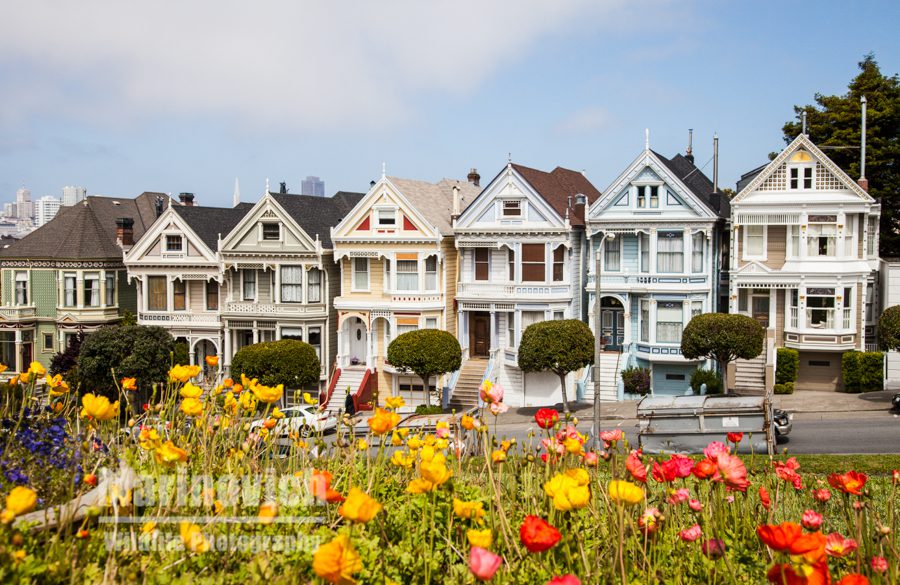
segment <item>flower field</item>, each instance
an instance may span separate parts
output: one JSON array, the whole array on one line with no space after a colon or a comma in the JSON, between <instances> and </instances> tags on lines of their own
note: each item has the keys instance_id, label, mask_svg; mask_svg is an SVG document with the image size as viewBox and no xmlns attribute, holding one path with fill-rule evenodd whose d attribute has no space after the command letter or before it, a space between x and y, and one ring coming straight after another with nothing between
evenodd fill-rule
<instances>
[{"instance_id":1,"label":"flower field","mask_svg":"<svg viewBox=\"0 0 900 585\"><path fill-rule=\"evenodd\" d=\"M897 505L900 471L870 477L847 468L821 474L807 472L793 457L736 456L734 446L747 438L732 433L709 445L701 456L648 456L632 448L618 430L602 432L596 448L579 429L578 422L547 408L537 412L530 440L518 442L496 435L493 417L504 410L502 389L486 383L481 395L487 406L477 415L463 415L426 433L397 428L402 399L388 397L369 420L366 437L353 437L340 427L336 438L282 432L281 389L245 379L214 385L198 379L199 368L175 366L166 385L145 398L134 392L134 380L121 380L119 397L79 395L35 364L3 399L0 433L0 581L44 583L126 582L171 583L521 583L525 584L666 583L900 583ZM78 510L59 521L58 506L69 503ZM50 404L38 408L33 396L48 394Z\"/></svg>"}]
</instances>

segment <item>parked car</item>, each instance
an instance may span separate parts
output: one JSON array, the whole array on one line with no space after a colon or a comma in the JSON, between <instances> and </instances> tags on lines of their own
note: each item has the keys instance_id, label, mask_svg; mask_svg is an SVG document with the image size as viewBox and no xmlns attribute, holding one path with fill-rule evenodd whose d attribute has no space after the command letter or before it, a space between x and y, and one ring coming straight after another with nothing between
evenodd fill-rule
<instances>
[{"instance_id":1,"label":"parked car","mask_svg":"<svg viewBox=\"0 0 900 585\"><path fill-rule=\"evenodd\" d=\"M286 437L293 432L302 437L307 437L314 434L328 432L336 429L338 422L337 418L333 414L320 412L315 406L309 405L282 408L283 418L279 419L272 432L278 437ZM251 430L259 429L263 425L264 420L258 420L251 423Z\"/></svg>"},{"instance_id":2,"label":"parked car","mask_svg":"<svg viewBox=\"0 0 900 585\"><path fill-rule=\"evenodd\" d=\"M896 412L900 412L900 393L895 393L892 398L892 410Z\"/></svg>"},{"instance_id":3,"label":"parked car","mask_svg":"<svg viewBox=\"0 0 900 585\"><path fill-rule=\"evenodd\" d=\"M784 410L775 408L773 412L773 417L776 439L780 437L785 437L790 433L792 426L793 415Z\"/></svg>"}]
</instances>

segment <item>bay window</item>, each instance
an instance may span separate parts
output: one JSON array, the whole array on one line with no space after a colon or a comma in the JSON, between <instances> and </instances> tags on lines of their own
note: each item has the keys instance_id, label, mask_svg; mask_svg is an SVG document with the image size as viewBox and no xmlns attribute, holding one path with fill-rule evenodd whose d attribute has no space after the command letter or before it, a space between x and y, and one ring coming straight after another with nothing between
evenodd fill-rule
<instances>
[{"instance_id":1,"label":"bay window","mask_svg":"<svg viewBox=\"0 0 900 585\"><path fill-rule=\"evenodd\" d=\"M747 225L745 229L744 246L745 244L744 258L761 258L765 257L765 244L766 230L764 225Z\"/></svg>"},{"instance_id":2,"label":"bay window","mask_svg":"<svg viewBox=\"0 0 900 585\"><path fill-rule=\"evenodd\" d=\"M107 272L105 275L105 286L106 306L111 307L115 306L116 280L116 272Z\"/></svg>"},{"instance_id":3,"label":"bay window","mask_svg":"<svg viewBox=\"0 0 900 585\"><path fill-rule=\"evenodd\" d=\"M807 300L807 326L811 328L826 329L834 329L835 297L835 289L831 288L810 288L806 290Z\"/></svg>"},{"instance_id":4,"label":"bay window","mask_svg":"<svg viewBox=\"0 0 900 585\"><path fill-rule=\"evenodd\" d=\"M219 293L218 288L218 283L215 281L209 281L205 283L206 295L206 309L209 311L214 311L218 310Z\"/></svg>"},{"instance_id":5,"label":"bay window","mask_svg":"<svg viewBox=\"0 0 900 585\"><path fill-rule=\"evenodd\" d=\"M836 216L832 215L809 216L809 224L807 228L807 254L811 257L831 257L836 255L837 233Z\"/></svg>"},{"instance_id":6,"label":"bay window","mask_svg":"<svg viewBox=\"0 0 900 585\"><path fill-rule=\"evenodd\" d=\"M320 269L313 268L307 272L307 293L308 297L307 301L310 303L320 303L322 299L321 292L321 283L322 273Z\"/></svg>"},{"instance_id":7,"label":"bay window","mask_svg":"<svg viewBox=\"0 0 900 585\"><path fill-rule=\"evenodd\" d=\"M149 276L147 279L147 309L150 311L167 311L167 285L165 276Z\"/></svg>"},{"instance_id":8,"label":"bay window","mask_svg":"<svg viewBox=\"0 0 900 585\"><path fill-rule=\"evenodd\" d=\"M705 235L701 232L692 235L692 272L697 273L703 272L704 264L704 255Z\"/></svg>"},{"instance_id":9,"label":"bay window","mask_svg":"<svg viewBox=\"0 0 900 585\"><path fill-rule=\"evenodd\" d=\"M564 279L564 272L565 254L566 250L564 246L560 245L553 251L553 282L562 282Z\"/></svg>"},{"instance_id":10,"label":"bay window","mask_svg":"<svg viewBox=\"0 0 900 585\"><path fill-rule=\"evenodd\" d=\"M657 248L658 246L657 263L657 271L661 273L679 273L683 272L684 266L684 246L683 233L680 231L659 231L658 235Z\"/></svg>"},{"instance_id":11,"label":"bay window","mask_svg":"<svg viewBox=\"0 0 900 585\"><path fill-rule=\"evenodd\" d=\"M397 291L415 291L419 289L418 260L397 260Z\"/></svg>"},{"instance_id":12,"label":"bay window","mask_svg":"<svg viewBox=\"0 0 900 585\"><path fill-rule=\"evenodd\" d=\"M353 258L353 290L366 291L369 289L369 258Z\"/></svg>"},{"instance_id":13,"label":"bay window","mask_svg":"<svg viewBox=\"0 0 900 585\"><path fill-rule=\"evenodd\" d=\"M84 307L96 307L100 306L100 282L99 273L85 273L83 282L84 288Z\"/></svg>"},{"instance_id":14,"label":"bay window","mask_svg":"<svg viewBox=\"0 0 900 585\"><path fill-rule=\"evenodd\" d=\"M301 303L303 300L303 288L302 284L303 278L303 266L282 266L280 270L281 286L281 295L280 300L284 303Z\"/></svg>"},{"instance_id":15,"label":"bay window","mask_svg":"<svg viewBox=\"0 0 900 585\"><path fill-rule=\"evenodd\" d=\"M604 269L608 271L619 271L621 266L621 238L616 238L608 237L603 241L604 251Z\"/></svg>"},{"instance_id":16,"label":"bay window","mask_svg":"<svg viewBox=\"0 0 900 585\"><path fill-rule=\"evenodd\" d=\"M640 302L640 341L645 342L649 342L650 321L649 300L642 299Z\"/></svg>"},{"instance_id":17,"label":"bay window","mask_svg":"<svg viewBox=\"0 0 900 585\"><path fill-rule=\"evenodd\" d=\"M522 282L542 282L546 280L545 261L545 244L522 244Z\"/></svg>"},{"instance_id":18,"label":"bay window","mask_svg":"<svg viewBox=\"0 0 900 585\"><path fill-rule=\"evenodd\" d=\"M528 326L545 320L545 311L521 311L521 330L523 334Z\"/></svg>"},{"instance_id":19,"label":"bay window","mask_svg":"<svg viewBox=\"0 0 900 585\"><path fill-rule=\"evenodd\" d=\"M65 273L63 278L64 282L64 286L63 305L66 307L75 307L77 304L77 281L75 273Z\"/></svg>"},{"instance_id":20,"label":"bay window","mask_svg":"<svg viewBox=\"0 0 900 585\"><path fill-rule=\"evenodd\" d=\"M489 266L490 248L475 248L473 253L474 263L474 276L476 281L484 281L489 280L490 273Z\"/></svg>"},{"instance_id":21,"label":"bay window","mask_svg":"<svg viewBox=\"0 0 900 585\"><path fill-rule=\"evenodd\" d=\"M691 302L691 319L700 315L703 313L703 302L695 300Z\"/></svg>"},{"instance_id":22,"label":"bay window","mask_svg":"<svg viewBox=\"0 0 900 585\"><path fill-rule=\"evenodd\" d=\"M173 283L173 301L174 303L173 310L180 311L186 310L186 282L181 280L175 280Z\"/></svg>"},{"instance_id":23,"label":"bay window","mask_svg":"<svg viewBox=\"0 0 900 585\"><path fill-rule=\"evenodd\" d=\"M425 261L425 290L430 291L438 291L437 256L428 256Z\"/></svg>"},{"instance_id":24,"label":"bay window","mask_svg":"<svg viewBox=\"0 0 900 585\"><path fill-rule=\"evenodd\" d=\"M242 279L242 300L247 301L254 301L256 297L256 271L245 269L241 271Z\"/></svg>"},{"instance_id":25,"label":"bay window","mask_svg":"<svg viewBox=\"0 0 900 585\"><path fill-rule=\"evenodd\" d=\"M15 280L15 301L17 305L28 305L28 273L24 271L16 271L14 276Z\"/></svg>"},{"instance_id":26,"label":"bay window","mask_svg":"<svg viewBox=\"0 0 900 585\"><path fill-rule=\"evenodd\" d=\"M650 235L642 232L638 234L639 239L640 261L640 270L643 274L649 272L650 268Z\"/></svg>"},{"instance_id":27,"label":"bay window","mask_svg":"<svg viewBox=\"0 0 900 585\"><path fill-rule=\"evenodd\" d=\"M680 343L683 329L683 303L679 301L662 301L657 303L657 342L662 343Z\"/></svg>"}]
</instances>

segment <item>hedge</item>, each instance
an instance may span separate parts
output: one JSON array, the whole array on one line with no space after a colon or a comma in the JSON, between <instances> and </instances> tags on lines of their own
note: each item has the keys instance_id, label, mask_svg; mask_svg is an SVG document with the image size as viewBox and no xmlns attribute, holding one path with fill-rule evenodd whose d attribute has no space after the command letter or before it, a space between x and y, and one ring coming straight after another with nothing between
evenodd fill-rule
<instances>
[{"instance_id":1,"label":"hedge","mask_svg":"<svg viewBox=\"0 0 900 585\"><path fill-rule=\"evenodd\" d=\"M649 369L638 367L629 367L621 371L621 376L624 387L624 392L632 394L645 395L649 393L651 389L651 374Z\"/></svg>"},{"instance_id":2,"label":"hedge","mask_svg":"<svg viewBox=\"0 0 900 585\"><path fill-rule=\"evenodd\" d=\"M842 355L842 368L843 388L845 392L854 393L878 391L883 389L883 367L884 357L882 352L870 352L848 351Z\"/></svg>"},{"instance_id":3,"label":"hedge","mask_svg":"<svg viewBox=\"0 0 900 585\"><path fill-rule=\"evenodd\" d=\"M691 375L690 385L694 393L698 395L701 393L701 386L706 383L706 394L718 394L722 392L722 382L718 373L713 370L698 368Z\"/></svg>"},{"instance_id":4,"label":"hedge","mask_svg":"<svg viewBox=\"0 0 900 585\"><path fill-rule=\"evenodd\" d=\"M777 348L777 363L776 367L775 380L777 384L785 384L797 381L799 369L799 351L791 348Z\"/></svg>"},{"instance_id":5,"label":"hedge","mask_svg":"<svg viewBox=\"0 0 900 585\"><path fill-rule=\"evenodd\" d=\"M776 383L773 388L774 394L793 394L795 386L794 387L794 382L789 382L785 383Z\"/></svg>"},{"instance_id":6,"label":"hedge","mask_svg":"<svg viewBox=\"0 0 900 585\"><path fill-rule=\"evenodd\" d=\"M249 378L257 378L261 384L268 386L282 384L288 389L297 389L308 388L319 380L321 368L319 359L314 348L305 342L291 339L283 339L278 341L258 343L244 347L235 354L231 366L231 376L238 381L242 373Z\"/></svg>"}]
</instances>

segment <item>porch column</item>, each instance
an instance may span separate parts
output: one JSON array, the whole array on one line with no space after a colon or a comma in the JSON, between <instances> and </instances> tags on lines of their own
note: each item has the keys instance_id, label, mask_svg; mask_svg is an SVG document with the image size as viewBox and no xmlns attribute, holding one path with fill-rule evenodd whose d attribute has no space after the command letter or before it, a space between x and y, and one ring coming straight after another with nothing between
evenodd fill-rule
<instances>
[{"instance_id":1,"label":"porch column","mask_svg":"<svg viewBox=\"0 0 900 585\"><path fill-rule=\"evenodd\" d=\"M232 354L231 331L226 323L222 336L223 350L223 364L226 368L230 367Z\"/></svg>"},{"instance_id":2,"label":"porch column","mask_svg":"<svg viewBox=\"0 0 900 585\"><path fill-rule=\"evenodd\" d=\"M623 346L628 346L631 342L631 330L632 300L630 294L626 294L625 297L623 319L624 332L623 333ZM690 314L690 308L688 305L688 317ZM687 304L690 305L689 301Z\"/></svg>"},{"instance_id":3,"label":"porch column","mask_svg":"<svg viewBox=\"0 0 900 585\"><path fill-rule=\"evenodd\" d=\"M16 329L14 332L15 358L15 368L16 372L22 373L26 369L22 361L22 354L21 350L22 346L22 330Z\"/></svg>"},{"instance_id":4,"label":"porch column","mask_svg":"<svg viewBox=\"0 0 900 585\"><path fill-rule=\"evenodd\" d=\"M493 351L497 346L496 340L497 330L497 323L496 325L497 314L493 309L490 313L490 351Z\"/></svg>"},{"instance_id":5,"label":"porch column","mask_svg":"<svg viewBox=\"0 0 900 585\"><path fill-rule=\"evenodd\" d=\"M650 228L649 248L648 253L650 262L649 271L652 275L657 272L657 232L656 228Z\"/></svg>"},{"instance_id":6,"label":"porch column","mask_svg":"<svg viewBox=\"0 0 900 585\"><path fill-rule=\"evenodd\" d=\"M654 344L657 342L656 336L657 312L657 303L656 299L651 297L649 300L649 343Z\"/></svg>"},{"instance_id":7,"label":"porch column","mask_svg":"<svg viewBox=\"0 0 900 585\"><path fill-rule=\"evenodd\" d=\"M252 332L253 344L259 343L259 330L257 327L255 321L253 327Z\"/></svg>"},{"instance_id":8,"label":"porch column","mask_svg":"<svg viewBox=\"0 0 900 585\"><path fill-rule=\"evenodd\" d=\"M370 322L366 329L366 348L367 353L366 358L366 366L368 370L374 370L375 356L376 352L374 347L376 338L375 331L375 322L370 318Z\"/></svg>"}]
</instances>

